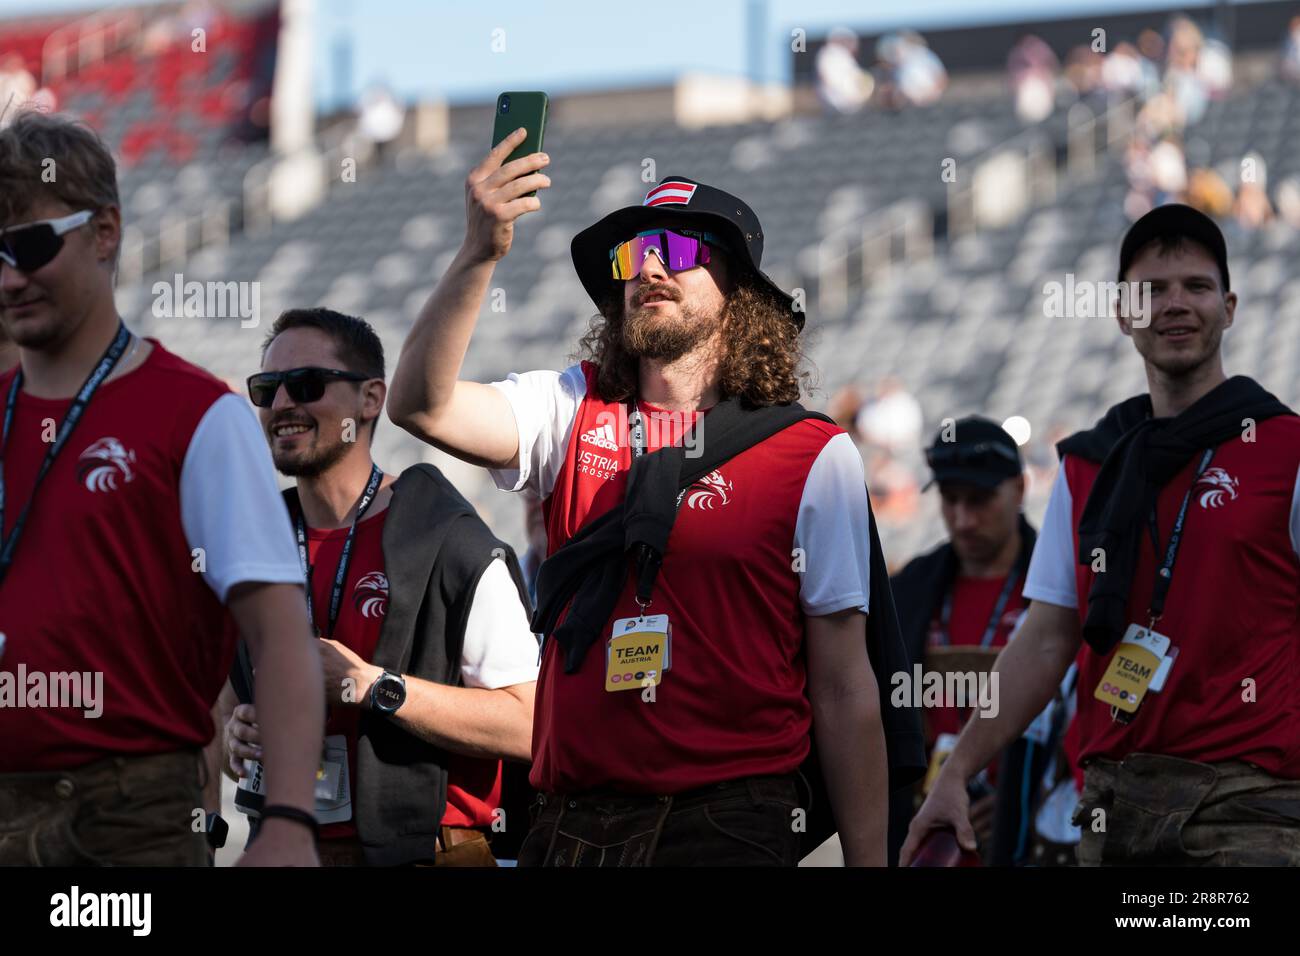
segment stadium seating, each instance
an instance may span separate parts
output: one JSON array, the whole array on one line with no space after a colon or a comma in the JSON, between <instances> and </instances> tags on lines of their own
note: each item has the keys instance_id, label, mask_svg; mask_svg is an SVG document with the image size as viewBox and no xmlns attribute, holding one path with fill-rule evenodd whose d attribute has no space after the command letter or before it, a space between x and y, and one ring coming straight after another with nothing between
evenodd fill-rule
<instances>
[{"instance_id":1,"label":"stadium seating","mask_svg":"<svg viewBox=\"0 0 1300 956\"><path fill-rule=\"evenodd\" d=\"M617 129L552 127L547 142L553 181L541 213L524 220L513 253L500 264L463 375L486 382L518 369L563 367L593 311L569 263L572 234L613 208L639 201L648 183L671 173L703 179L750 199L765 223L767 271L796 276L801 256L825 238L900 199L918 200L942 219L951 187L938 175L944 158L969 161L1024 131L1007 96L944 100L927 108L839 117L798 115L788 120L695 130L636 123ZM819 407L838 386L896 376L921 403L928 431L950 414L1024 415L1040 440L1055 426L1074 428L1093 421L1108 404L1145 386L1130 346L1108 321L1044 317L1042 285L1071 273L1080 279L1111 280L1127 187L1121 161L1113 155L1087 178L1060 180L1054 197L1005 227L939 240L933 258L903 264L851 293L843 314L810 315L807 346L821 389L808 402ZM459 245L463 229L463 179L487 147L487 129L457 128L447 149L436 156L405 152L390 164L363 169L356 183L336 183L323 203L300 218L200 250L181 267L121 287L119 306L143 331L234 382L254 368L265 329L282 308L322 304L369 317L385 342L392 366L412 319ZM225 26L233 40L200 64L164 49L146 68L111 60L78 75L61 95L65 106L96 122L121 153L125 217L134 224L155 222L169 211L200 210L215 199L241 201L244 176L267 155L266 146L233 140L240 89L267 23L250 20ZM1287 265L1298 252L1295 232L1279 225L1251 234L1228 228L1233 273L1243 301L1226 346L1231 369L1257 375L1286 401L1297 402L1300 340L1286 328L1300 311L1300 282L1289 279ZM1270 80L1210 106L1200 124L1187 131L1188 150L1229 171L1249 149L1265 156L1271 184L1300 173L1300 89ZM244 329L237 318L155 317L155 283L171 284L176 270L188 281L257 283L261 325ZM447 467L507 540L522 544L521 513L472 468ZM926 503L916 521L881 528L891 560L900 561L940 536L936 509ZM435 454L389 425L380 429L376 454L394 469ZM1068 134L1064 102L1036 131L1063 153ZM37 48L33 39L12 43L0 32L0 50ZM1030 513L1041 507L1043 488L1037 488ZM162 128L151 117L180 115ZM904 459L919 470L920 451Z\"/></svg>"}]
</instances>

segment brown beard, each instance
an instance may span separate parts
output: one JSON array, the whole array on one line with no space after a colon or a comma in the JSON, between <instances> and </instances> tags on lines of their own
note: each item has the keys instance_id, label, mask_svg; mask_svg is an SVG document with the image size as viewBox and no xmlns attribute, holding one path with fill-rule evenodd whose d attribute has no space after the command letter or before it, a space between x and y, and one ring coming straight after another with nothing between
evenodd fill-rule
<instances>
[{"instance_id":1,"label":"brown beard","mask_svg":"<svg viewBox=\"0 0 1300 956\"><path fill-rule=\"evenodd\" d=\"M629 355L669 362L677 360L709 340L721 326L721 318L717 314L709 315L700 310L685 306L678 300L680 316L673 319L660 318L653 307L642 306L630 311L622 327L622 345Z\"/></svg>"},{"instance_id":2,"label":"brown beard","mask_svg":"<svg viewBox=\"0 0 1300 956\"><path fill-rule=\"evenodd\" d=\"M322 433L318 423L313 423L316 428L316 439L311 446L299 452L288 454L275 451L272 443L272 454L275 467L282 474L288 477L303 478L315 478L332 468L346 455L349 449L349 444L341 440L331 444L322 444L321 439Z\"/></svg>"}]
</instances>

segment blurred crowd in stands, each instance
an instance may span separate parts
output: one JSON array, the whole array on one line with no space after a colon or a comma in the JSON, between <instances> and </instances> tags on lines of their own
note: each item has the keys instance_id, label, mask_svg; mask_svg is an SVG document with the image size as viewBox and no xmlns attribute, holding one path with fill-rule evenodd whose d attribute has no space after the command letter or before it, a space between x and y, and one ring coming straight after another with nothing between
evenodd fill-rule
<instances>
[{"instance_id":1,"label":"blurred crowd in stands","mask_svg":"<svg viewBox=\"0 0 1300 956\"><path fill-rule=\"evenodd\" d=\"M0 58L0 127L7 125L20 109L36 109L47 112L57 111L58 101L53 89L40 85L36 77L27 69L22 55L9 53Z\"/></svg>"},{"instance_id":2,"label":"blurred crowd in stands","mask_svg":"<svg viewBox=\"0 0 1300 956\"><path fill-rule=\"evenodd\" d=\"M871 70L864 70L859 63L860 42L856 32L838 27L831 30L826 43L818 52L815 64L818 93L827 111L844 114L855 113L869 103L890 110L898 110L911 106L923 106L937 101L947 87L948 76L943 64L918 33L909 30L888 34L879 39L875 48L876 63Z\"/></svg>"},{"instance_id":3,"label":"blurred crowd in stands","mask_svg":"<svg viewBox=\"0 0 1300 956\"><path fill-rule=\"evenodd\" d=\"M1212 164L1209 144L1186 135L1204 116L1209 103L1227 97L1233 82L1233 54L1225 39L1182 14L1172 17L1162 31L1151 27L1108 46L1112 38L1100 36L1069 51L1063 62L1043 39L1030 33L1021 37L1009 53L1006 70L1018 117L1027 124L1043 121L1062 104L1083 103L1097 114L1131 101L1137 116L1124 160L1130 188L1124 211L1134 221L1155 206L1172 201L1187 202L1215 217L1230 219L1229 229L1256 230L1278 217L1300 229L1300 178L1290 176L1270 189L1265 161L1255 152ZM869 106L893 111L935 102L949 83L945 67L919 34L909 30L889 34L876 41L872 68L860 65L861 41L854 31L835 27L816 57L815 73L819 97L828 113L851 114ZM1300 85L1300 18L1292 18L1282 46L1280 76Z\"/></svg>"},{"instance_id":4,"label":"blurred crowd in stands","mask_svg":"<svg viewBox=\"0 0 1300 956\"><path fill-rule=\"evenodd\" d=\"M1164 202L1185 202L1223 221L1227 235L1256 230L1276 221L1300 230L1300 177L1291 175L1271 186L1264 157L1254 151L1213 162L1210 143L1194 130L1212 102L1229 96L1234 76L1233 54L1224 39L1183 15L1175 15L1162 30L1151 28L1097 50L1117 38L1076 46L1061 60L1045 40L1033 34L1022 35L1007 56L1007 77L1018 117L1026 124L1044 121L1058 108L1083 103L1096 115L1126 104L1133 109L1132 133L1122 155L1129 187L1123 210L1133 220ZM833 392L826 412L852 435L863 456L875 513L882 528L899 527L926 515L924 445L937 422L928 422L918 401L897 378L886 378L874 384L850 383ZM944 66L917 33L901 32L882 37L875 46L875 66L865 70L859 63L860 40L851 30L835 29L816 56L816 81L825 111L848 115L869 106L891 111L936 101L948 84ZM1055 444L1069 432L1061 422L1034 422L1033 434L1021 450L1027 466L1026 508L1044 501L1058 468ZM1279 77L1300 86L1300 15L1291 19L1279 59ZM955 410L955 418L978 409Z\"/></svg>"}]
</instances>

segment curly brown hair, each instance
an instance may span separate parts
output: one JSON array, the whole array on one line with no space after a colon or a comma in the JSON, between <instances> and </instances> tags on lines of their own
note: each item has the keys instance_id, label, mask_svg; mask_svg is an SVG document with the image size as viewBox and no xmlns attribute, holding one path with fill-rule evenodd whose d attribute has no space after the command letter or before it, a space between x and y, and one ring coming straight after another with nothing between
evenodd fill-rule
<instances>
[{"instance_id":1,"label":"curly brown hair","mask_svg":"<svg viewBox=\"0 0 1300 956\"><path fill-rule=\"evenodd\" d=\"M788 307L751 280L741 280L727 296L721 317L724 352L719 361L721 397L738 396L747 407L761 407L798 401L802 389L811 387L812 373L804 367L805 356L801 348L799 331L791 320ZM598 367L597 388L602 399L609 402L623 401L638 391L639 359L627 351L622 338L625 316L622 298L612 294L598 304L599 310L579 344L576 358L589 360Z\"/></svg>"}]
</instances>

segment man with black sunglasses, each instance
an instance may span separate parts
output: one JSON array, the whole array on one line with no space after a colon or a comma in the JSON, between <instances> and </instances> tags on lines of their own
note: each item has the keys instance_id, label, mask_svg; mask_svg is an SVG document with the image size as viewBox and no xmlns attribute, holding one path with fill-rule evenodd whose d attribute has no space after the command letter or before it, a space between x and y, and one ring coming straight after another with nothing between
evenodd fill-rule
<instances>
[{"instance_id":1,"label":"man with black sunglasses","mask_svg":"<svg viewBox=\"0 0 1300 956\"><path fill-rule=\"evenodd\" d=\"M247 380L277 468L296 482L286 495L309 585L309 604L326 681L327 722L323 777L329 793L318 793L317 814L323 824L319 848L323 865L392 865L429 861L445 866L495 866L494 854L523 838L526 803L513 812L505 803L519 763L528 759L539 646L529 627L526 587L512 550L493 536L471 506L433 465L419 463L398 476L382 473L370 451L385 397L383 344L363 319L320 308L287 311L274 322L263 348L263 370ZM228 773L246 777L246 760L261 760L256 708L225 696Z\"/></svg>"},{"instance_id":2,"label":"man with black sunglasses","mask_svg":"<svg viewBox=\"0 0 1300 956\"><path fill-rule=\"evenodd\" d=\"M550 554L538 572L536 628L545 635L530 779L541 793L519 865L792 865L838 827L846 863L884 864L890 758L904 781L921 768L920 737L913 715L883 708L880 676L904 666L885 567L871 522L861 460L847 433L799 406L801 309L760 268L764 237L757 215L740 198L706 184L671 175L649 190L641 204L615 211L575 236L570 249L579 278L599 312L583 345L589 359L562 372L533 371L488 385L457 380L494 267L512 245L515 220L541 206L533 192L549 186L544 153L502 163L523 136L520 129L493 150L467 177L467 235L456 259L415 322L394 378L388 413L413 434L470 462L487 466L500 489L532 492L543 499ZM820 791L811 808L805 783Z\"/></svg>"},{"instance_id":3,"label":"man with black sunglasses","mask_svg":"<svg viewBox=\"0 0 1300 956\"><path fill-rule=\"evenodd\" d=\"M57 116L24 112L0 133L0 321L19 349L20 367L0 377L0 630L4 635L0 669L81 688L71 699L4 701L0 755L0 865L206 865L207 841L192 825L204 806L202 750L215 734L211 714L241 633L273 693L263 703L268 761L266 828L244 863L314 865L312 787L321 730L321 676L303 607L302 581L271 464L248 406L220 381L128 330L114 307L113 280L122 235L114 160L93 131ZM103 687L92 708L84 697L86 686ZM51 159L58 171L53 181L42 176Z\"/></svg>"}]
</instances>

